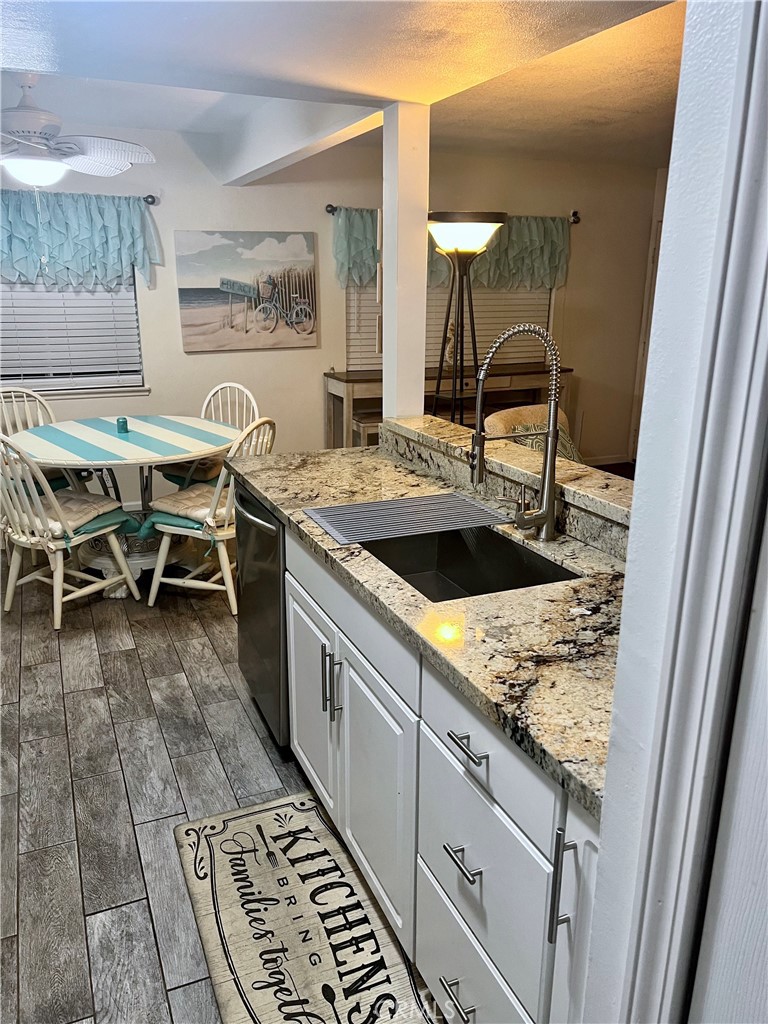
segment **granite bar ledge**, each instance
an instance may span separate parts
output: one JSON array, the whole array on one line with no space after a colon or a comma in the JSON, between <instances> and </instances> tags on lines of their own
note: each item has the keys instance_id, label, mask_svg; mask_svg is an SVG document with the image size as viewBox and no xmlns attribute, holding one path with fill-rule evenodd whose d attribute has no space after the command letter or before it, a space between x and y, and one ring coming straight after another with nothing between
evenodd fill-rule
<instances>
[{"instance_id":1,"label":"granite bar ledge","mask_svg":"<svg viewBox=\"0 0 768 1024\"><path fill-rule=\"evenodd\" d=\"M231 465L235 478L264 503L285 525L356 597L365 602L590 814L599 821L607 753L623 581L623 562L565 535L548 544L529 540L510 525L500 529L580 574L577 580L433 604L359 545L342 546L304 513L303 508L465 490L404 464L374 447L232 459ZM446 621L454 625L449 643L442 638ZM487 503L501 509L505 503L487 497Z\"/></svg>"}]
</instances>

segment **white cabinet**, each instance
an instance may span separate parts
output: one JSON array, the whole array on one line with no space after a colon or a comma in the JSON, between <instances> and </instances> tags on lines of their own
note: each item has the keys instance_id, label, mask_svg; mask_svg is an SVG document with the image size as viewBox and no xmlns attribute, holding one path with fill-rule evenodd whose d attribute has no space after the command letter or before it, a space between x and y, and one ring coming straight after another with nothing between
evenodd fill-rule
<instances>
[{"instance_id":1,"label":"white cabinet","mask_svg":"<svg viewBox=\"0 0 768 1024\"><path fill-rule=\"evenodd\" d=\"M341 636L338 649L340 679L339 792L342 836L406 949L413 952L418 719L345 637Z\"/></svg>"},{"instance_id":2,"label":"white cabinet","mask_svg":"<svg viewBox=\"0 0 768 1024\"><path fill-rule=\"evenodd\" d=\"M587 960L594 896L599 843L598 825L582 807L571 801L568 807L565 834L568 840L576 844L574 849L565 853L563 861L563 877L560 904L560 913L569 917L569 922L559 927L556 948L551 1013L551 1024L569 1024L583 1021L587 971Z\"/></svg>"},{"instance_id":3,"label":"white cabinet","mask_svg":"<svg viewBox=\"0 0 768 1024\"><path fill-rule=\"evenodd\" d=\"M467 1015L472 1024L577 1024L582 1021L588 942L598 845L597 824L525 754L430 666L396 634L296 540L286 536L286 587L292 747L407 953L416 963L450 1020L460 1019L459 1006L476 1008ZM573 843L563 855L559 897L556 834ZM549 935L550 916L569 917Z\"/></svg>"},{"instance_id":4,"label":"white cabinet","mask_svg":"<svg viewBox=\"0 0 768 1024\"><path fill-rule=\"evenodd\" d=\"M546 908L553 866L488 795L472 780L462 775L460 766L425 725L421 737L420 774L419 855L474 934L481 936L484 948L531 1017L537 1018L542 979L546 985Z\"/></svg>"},{"instance_id":5,"label":"white cabinet","mask_svg":"<svg viewBox=\"0 0 768 1024\"><path fill-rule=\"evenodd\" d=\"M416 963L447 1021L464 1024L531 1024L529 1017L476 938L464 922L420 857L418 867L418 919Z\"/></svg>"},{"instance_id":6,"label":"white cabinet","mask_svg":"<svg viewBox=\"0 0 768 1024\"><path fill-rule=\"evenodd\" d=\"M288 573L286 583L291 725L291 746L409 956L414 954L415 854L418 729L418 717L294 579Z\"/></svg>"},{"instance_id":7,"label":"white cabinet","mask_svg":"<svg viewBox=\"0 0 768 1024\"><path fill-rule=\"evenodd\" d=\"M424 664L419 774L418 903L422 907L426 868L431 889L437 889L512 991L520 1012L539 1024L576 1024L582 1020L588 941L598 844L597 825L525 755L513 745L432 668ZM417 920L417 959L423 949L422 928L426 926L420 911ZM484 1016L478 1006L472 1024L496 1024L498 1018ZM568 847L559 858L556 841L558 832ZM550 930L550 916L570 919ZM454 926L453 939L461 943L461 929ZM450 954L451 938L443 939L443 948ZM433 907L434 892L425 899ZM435 965L443 973L452 968ZM560 866L560 892L556 883Z\"/></svg>"},{"instance_id":8,"label":"white cabinet","mask_svg":"<svg viewBox=\"0 0 768 1024\"><path fill-rule=\"evenodd\" d=\"M329 662L335 649L336 631L332 622L291 578L286 579L286 605L291 745L301 765L323 803L336 821L337 781L337 746L333 734L333 725L327 712Z\"/></svg>"}]
</instances>

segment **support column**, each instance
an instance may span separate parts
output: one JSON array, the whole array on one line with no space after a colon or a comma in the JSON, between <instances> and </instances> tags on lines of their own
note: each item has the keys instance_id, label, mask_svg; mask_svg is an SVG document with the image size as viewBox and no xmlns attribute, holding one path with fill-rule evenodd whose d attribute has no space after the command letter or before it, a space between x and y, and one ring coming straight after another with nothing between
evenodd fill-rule
<instances>
[{"instance_id":1,"label":"support column","mask_svg":"<svg viewBox=\"0 0 768 1024\"><path fill-rule=\"evenodd\" d=\"M420 104L396 103L384 109L383 170L383 293L382 308L383 330L383 416L388 417L421 415L423 411L425 372L427 248L427 217L429 201L429 107Z\"/></svg>"}]
</instances>

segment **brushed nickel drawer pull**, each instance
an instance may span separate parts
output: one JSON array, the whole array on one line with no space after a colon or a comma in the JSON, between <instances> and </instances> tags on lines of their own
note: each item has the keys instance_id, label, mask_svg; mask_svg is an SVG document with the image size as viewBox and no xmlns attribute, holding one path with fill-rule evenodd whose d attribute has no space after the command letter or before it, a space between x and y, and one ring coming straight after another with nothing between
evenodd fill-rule
<instances>
[{"instance_id":1,"label":"brushed nickel drawer pull","mask_svg":"<svg viewBox=\"0 0 768 1024\"><path fill-rule=\"evenodd\" d=\"M577 849L577 843L573 841L565 841L565 832L563 828L557 828L555 834L555 846L550 904L549 908L547 942L552 945L556 944L558 926L570 922L570 915L561 915L559 911L562 881L564 852Z\"/></svg>"},{"instance_id":2,"label":"brushed nickel drawer pull","mask_svg":"<svg viewBox=\"0 0 768 1024\"><path fill-rule=\"evenodd\" d=\"M328 660L328 648L325 643L321 643L320 651L321 655L321 691L322 709L323 713L327 713L329 702L327 668Z\"/></svg>"},{"instance_id":3,"label":"brushed nickel drawer pull","mask_svg":"<svg viewBox=\"0 0 768 1024\"><path fill-rule=\"evenodd\" d=\"M342 662L334 660L333 652L328 652L329 679L330 703L330 722L335 723L337 714L343 710L343 705L337 704L336 689L336 670L341 667Z\"/></svg>"},{"instance_id":4,"label":"brushed nickel drawer pull","mask_svg":"<svg viewBox=\"0 0 768 1024\"><path fill-rule=\"evenodd\" d=\"M444 851L466 881L471 885L475 885L478 877L482 875L483 869L470 870L458 855L465 852L465 846L450 847L446 842L443 846Z\"/></svg>"},{"instance_id":5,"label":"brushed nickel drawer pull","mask_svg":"<svg viewBox=\"0 0 768 1024\"><path fill-rule=\"evenodd\" d=\"M457 734L452 730L448 730L447 734L449 738L471 762L475 767L480 767L483 761L488 761L490 755L487 751L478 755L469 748L470 733Z\"/></svg>"},{"instance_id":6,"label":"brushed nickel drawer pull","mask_svg":"<svg viewBox=\"0 0 768 1024\"><path fill-rule=\"evenodd\" d=\"M452 989L459 984L460 979L457 978L449 981L442 974L439 978L439 982L459 1016L462 1024L470 1024L470 1014L474 1014L476 1010L476 1006L463 1007Z\"/></svg>"}]
</instances>

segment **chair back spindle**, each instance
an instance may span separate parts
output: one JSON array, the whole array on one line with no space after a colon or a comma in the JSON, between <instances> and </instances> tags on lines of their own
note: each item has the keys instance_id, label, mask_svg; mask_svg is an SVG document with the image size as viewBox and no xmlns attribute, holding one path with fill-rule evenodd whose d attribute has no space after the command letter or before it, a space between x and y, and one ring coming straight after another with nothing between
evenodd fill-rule
<instances>
[{"instance_id":1,"label":"chair back spindle","mask_svg":"<svg viewBox=\"0 0 768 1024\"><path fill-rule=\"evenodd\" d=\"M55 416L49 404L37 393L28 389L18 388L5 388L0 390L0 434L11 435L30 428L55 422Z\"/></svg>"},{"instance_id":2,"label":"chair back spindle","mask_svg":"<svg viewBox=\"0 0 768 1024\"><path fill-rule=\"evenodd\" d=\"M66 537L73 535L70 525L45 476L24 451L15 445L7 436L0 434L0 472L2 476L2 486L0 492L3 514L15 535L25 540L33 547L42 547L53 534L49 515L60 524Z\"/></svg>"},{"instance_id":3,"label":"chair back spindle","mask_svg":"<svg viewBox=\"0 0 768 1024\"><path fill-rule=\"evenodd\" d=\"M202 406L201 417L233 425L242 430L259 418L258 407L254 397L248 389L238 383L227 382L216 386L207 396Z\"/></svg>"},{"instance_id":4,"label":"chair back spindle","mask_svg":"<svg viewBox=\"0 0 768 1024\"><path fill-rule=\"evenodd\" d=\"M262 417L249 424L233 443L226 458L245 455L250 456L267 455L272 451L276 432L275 422L270 418ZM231 472L225 465L221 471L213 494L209 514L212 520L215 520L222 493L230 482ZM224 515L226 526L231 522L234 506L234 489L229 487Z\"/></svg>"}]
</instances>

